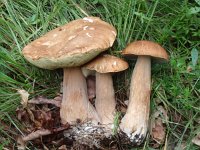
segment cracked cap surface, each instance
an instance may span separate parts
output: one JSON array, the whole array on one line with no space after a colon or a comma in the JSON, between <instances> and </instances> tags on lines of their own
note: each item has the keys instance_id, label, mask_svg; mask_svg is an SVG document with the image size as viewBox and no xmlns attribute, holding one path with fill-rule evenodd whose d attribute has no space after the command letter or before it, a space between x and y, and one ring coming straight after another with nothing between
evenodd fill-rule
<instances>
[{"instance_id":1,"label":"cracked cap surface","mask_svg":"<svg viewBox=\"0 0 200 150\"><path fill-rule=\"evenodd\" d=\"M122 52L122 54L126 56L127 55L138 55L151 56L161 60L168 61L168 55L164 48L163 48L158 44L150 41L146 41L142 40L140 41L136 41L129 44Z\"/></svg>"},{"instance_id":2,"label":"cracked cap surface","mask_svg":"<svg viewBox=\"0 0 200 150\"><path fill-rule=\"evenodd\" d=\"M116 29L111 25L103 21L97 17L85 17L85 18L72 21L62 26L52 30L47 33L41 37L32 42L23 48L22 52L25 58L32 64L41 68L48 69L54 69L59 68L79 66L84 64L92 59L98 55L98 54L112 46L114 41L116 37Z\"/></svg>"},{"instance_id":3,"label":"cracked cap surface","mask_svg":"<svg viewBox=\"0 0 200 150\"><path fill-rule=\"evenodd\" d=\"M85 68L89 70L94 70L100 73L118 72L125 70L129 67L127 62L120 58L110 55L106 55L108 54L104 55L103 55L96 58L90 62L83 66Z\"/></svg>"}]
</instances>

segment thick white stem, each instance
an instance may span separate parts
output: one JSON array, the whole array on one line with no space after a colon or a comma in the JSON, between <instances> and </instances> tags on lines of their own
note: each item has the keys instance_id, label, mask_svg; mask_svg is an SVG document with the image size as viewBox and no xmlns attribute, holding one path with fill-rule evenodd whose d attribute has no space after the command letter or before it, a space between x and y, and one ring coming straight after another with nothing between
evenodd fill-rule
<instances>
[{"instance_id":1,"label":"thick white stem","mask_svg":"<svg viewBox=\"0 0 200 150\"><path fill-rule=\"evenodd\" d=\"M115 109L116 102L115 101L115 95L113 85L112 77L110 73L106 73L104 74L100 73L96 73L96 96L95 105L97 112L101 119L101 123L105 125L112 125L114 121Z\"/></svg>"},{"instance_id":2,"label":"thick white stem","mask_svg":"<svg viewBox=\"0 0 200 150\"><path fill-rule=\"evenodd\" d=\"M67 123L74 124L79 120L82 122L87 122L85 121L91 120L95 122L100 122L99 117L96 111L92 105L90 103L88 99L86 82L84 77L79 67L75 67L77 68L64 68L63 90L63 97L61 105L60 112L61 121L63 124Z\"/></svg>"},{"instance_id":3,"label":"thick white stem","mask_svg":"<svg viewBox=\"0 0 200 150\"><path fill-rule=\"evenodd\" d=\"M140 142L141 139L145 137L147 130L148 126L149 114L150 101L151 85L151 60L149 56L139 56L136 63L132 76L130 88L130 94L128 107L127 111L125 115L122 119L121 122L120 127L122 130L124 132L133 140Z\"/></svg>"}]
</instances>

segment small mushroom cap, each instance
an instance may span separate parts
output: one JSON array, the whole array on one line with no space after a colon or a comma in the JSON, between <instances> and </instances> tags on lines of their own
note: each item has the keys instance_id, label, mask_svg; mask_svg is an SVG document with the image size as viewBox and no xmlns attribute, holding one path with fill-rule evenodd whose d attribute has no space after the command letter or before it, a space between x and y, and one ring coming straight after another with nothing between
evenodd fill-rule
<instances>
[{"instance_id":1,"label":"small mushroom cap","mask_svg":"<svg viewBox=\"0 0 200 150\"><path fill-rule=\"evenodd\" d=\"M146 41L142 40L140 41L136 41L129 44L122 52L122 54L126 56L127 54L127 56L132 55L136 55L140 56L138 55L150 56L154 57L158 59L167 61L169 59L168 56L168 55L164 48L163 48L158 44L150 41Z\"/></svg>"},{"instance_id":2,"label":"small mushroom cap","mask_svg":"<svg viewBox=\"0 0 200 150\"><path fill-rule=\"evenodd\" d=\"M102 73L106 73L119 72L125 70L129 67L127 62L120 58L110 55L105 54L105 55L100 56L96 58L90 62L84 65L83 67L89 70L95 70L97 72Z\"/></svg>"},{"instance_id":3,"label":"small mushroom cap","mask_svg":"<svg viewBox=\"0 0 200 150\"><path fill-rule=\"evenodd\" d=\"M41 68L48 69L52 69L68 67L73 67L82 65L89 61L98 55L98 54L112 46L114 41L116 37L116 29L111 25L103 21L97 17L85 17L85 18L72 21L67 24L50 31L38 39L25 46L22 52L25 58L31 63Z\"/></svg>"}]
</instances>

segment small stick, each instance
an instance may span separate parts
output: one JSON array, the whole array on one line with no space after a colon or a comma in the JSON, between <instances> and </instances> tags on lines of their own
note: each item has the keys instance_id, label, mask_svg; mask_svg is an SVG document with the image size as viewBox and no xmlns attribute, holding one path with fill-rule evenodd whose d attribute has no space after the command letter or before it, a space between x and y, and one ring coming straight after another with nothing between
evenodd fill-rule
<instances>
[{"instance_id":1,"label":"small stick","mask_svg":"<svg viewBox=\"0 0 200 150\"><path fill-rule=\"evenodd\" d=\"M49 99L42 97L37 97L39 98L34 98L28 101L29 104L51 104L56 106L60 108L61 104L61 97L60 100L50 99Z\"/></svg>"},{"instance_id":2,"label":"small stick","mask_svg":"<svg viewBox=\"0 0 200 150\"><path fill-rule=\"evenodd\" d=\"M55 133L61 131L65 130L69 128L69 127L68 123L67 125L57 128L53 129L54 130L45 129L41 129L31 133L26 136L22 137L22 140L25 142L32 140L33 140L42 136L43 136Z\"/></svg>"}]
</instances>

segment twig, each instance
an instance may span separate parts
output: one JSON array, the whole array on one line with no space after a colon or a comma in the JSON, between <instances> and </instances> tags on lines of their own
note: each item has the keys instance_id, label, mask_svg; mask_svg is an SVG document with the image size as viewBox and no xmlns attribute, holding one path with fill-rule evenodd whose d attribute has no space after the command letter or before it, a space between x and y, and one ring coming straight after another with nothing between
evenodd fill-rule
<instances>
[{"instance_id":1,"label":"twig","mask_svg":"<svg viewBox=\"0 0 200 150\"><path fill-rule=\"evenodd\" d=\"M61 106L61 99L63 98L58 99L54 100L56 99L49 99L42 97L37 97L39 98L34 98L28 101L29 104L51 104L56 106L59 107Z\"/></svg>"},{"instance_id":2,"label":"twig","mask_svg":"<svg viewBox=\"0 0 200 150\"><path fill-rule=\"evenodd\" d=\"M25 142L32 140L33 140L42 136L43 136L55 133L61 131L65 130L69 128L69 127L68 123L67 125L57 128L53 129L54 130L45 129L41 129L31 133L26 136L22 137L22 140Z\"/></svg>"}]
</instances>

